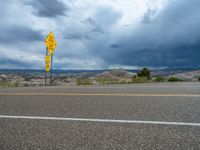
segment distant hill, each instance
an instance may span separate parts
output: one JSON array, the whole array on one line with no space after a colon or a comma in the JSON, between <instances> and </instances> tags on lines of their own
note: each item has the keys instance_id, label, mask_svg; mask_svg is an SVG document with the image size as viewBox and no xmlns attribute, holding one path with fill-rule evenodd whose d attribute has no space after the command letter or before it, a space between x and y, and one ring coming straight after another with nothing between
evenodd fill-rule
<instances>
[{"instance_id":1,"label":"distant hill","mask_svg":"<svg viewBox=\"0 0 200 150\"><path fill-rule=\"evenodd\" d=\"M134 76L136 74L122 69L112 69L114 70L105 71L96 75L96 77L117 77L126 78L130 78Z\"/></svg>"},{"instance_id":2,"label":"distant hill","mask_svg":"<svg viewBox=\"0 0 200 150\"><path fill-rule=\"evenodd\" d=\"M96 77L100 76L105 77L116 77L129 78L131 77L139 71L140 70L129 70L121 69L101 70L58 70L54 69L53 72L54 76L65 76L84 77ZM166 76L164 77L172 76L176 76L184 80L192 80L196 79L196 77L200 75L200 69L196 68L168 68L170 69L155 70L151 70L151 74L153 77L158 76ZM0 69L0 74L13 75L18 75L24 77L24 76L27 77L27 76L31 78L44 76L44 70L34 69Z\"/></svg>"},{"instance_id":3,"label":"distant hill","mask_svg":"<svg viewBox=\"0 0 200 150\"><path fill-rule=\"evenodd\" d=\"M180 79L189 81L194 80L198 80L198 78L200 75L200 70L196 70L194 71L189 71L181 73L175 74L173 76L180 78Z\"/></svg>"}]
</instances>

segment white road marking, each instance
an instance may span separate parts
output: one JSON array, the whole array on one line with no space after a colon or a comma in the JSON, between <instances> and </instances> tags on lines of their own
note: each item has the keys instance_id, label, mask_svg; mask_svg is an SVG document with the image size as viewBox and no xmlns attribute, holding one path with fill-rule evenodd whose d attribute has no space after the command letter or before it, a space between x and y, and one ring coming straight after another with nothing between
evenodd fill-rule
<instances>
[{"instance_id":1,"label":"white road marking","mask_svg":"<svg viewBox=\"0 0 200 150\"><path fill-rule=\"evenodd\" d=\"M178 122L172 122L156 121L150 121L134 120L123 120L107 119L96 119L80 118L69 118L53 117L48 117L32 116L14 116L4 115L0 115L0 119L22 119L39 120L47 120L64 121L71 121L88 122L93 122L110 123L119 123L136 124L142 124L159 125L163 125L180 126L189 126L200 127L200 123L194 123Z\"/></svg>"},{"instance_id":2,"label":"white road marking","mask_svg":"<svg viewBox=\"0 0 200 150\"><path fill-rule=\"evenodd\" d=\"M200 97L200 94L159 94L153 93L155 94L151 93L0 93L0 96L110 96L127 97Z\"/></svg>"}]
</instances>

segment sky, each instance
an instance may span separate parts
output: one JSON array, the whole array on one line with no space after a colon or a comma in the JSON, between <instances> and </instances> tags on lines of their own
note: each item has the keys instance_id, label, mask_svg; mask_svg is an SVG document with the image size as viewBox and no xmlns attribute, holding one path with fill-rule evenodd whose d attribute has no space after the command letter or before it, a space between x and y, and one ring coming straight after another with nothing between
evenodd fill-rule
<instances>
[{"instance_id":1,"label":"sky","mask_svg":"<svg viewBox=\"0 0 200 150\"><path fill-rule=\"evenodd\" d=\"M0 59L0 69L43 69L45 65L45 57L46 49L44 41L51 30L54 34L57 44L53 57L53 67L56 69L68 69L72 70L83 69L110 69L114 68L135 69L146 67L154 68L189 67L196 67L200 66L200 0L5 0L0 0Z\"/></svg>"}]
</instances>

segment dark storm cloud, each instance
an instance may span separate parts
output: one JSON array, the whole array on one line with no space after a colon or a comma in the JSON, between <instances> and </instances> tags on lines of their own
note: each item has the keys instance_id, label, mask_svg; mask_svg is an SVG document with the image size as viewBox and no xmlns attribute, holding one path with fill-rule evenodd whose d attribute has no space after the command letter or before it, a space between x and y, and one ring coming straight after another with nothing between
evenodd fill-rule
<instances>
[{"instance_id":1,"label":"dark storm cloud","mask_svg":"<svg viewBox=\"0 0 200 150\"><path fill-rule=\"evenodd\" d=\"M76 28L75 30L67 31L64 36L65 39L70 40L91 40L96 38L94 37L97 37L102 34L104 34L104 32L100 24L96 21L90 17L87 18L79 22L80 23L77 27L73 27Z\"/></svg>"},{"instance_id":2,"label":"dark storm cloud","mask_svg":"<svg viewBox=\"0 0 200 150\"><path fill-rule=\"evenodd\" d=\"M10 66L9 70L11 67L11 69L14 68L30 68L34 67L34 64L30 62L28 62L18 59L12 58L12 59L5 56L1 56L0 59L0 67L4 68L5 65L7 69L7 66Z\"/></svg>"},{"instance_id":3,"label":"dark storm cloud","mask_svg":"<svg viewBox=\"0 0 200 150\"><path fill-rule=\"evenodd\" d=\"M110 44L110 48L116 49L124 47L122 46L124 45L117 44Z\"/></svg>"},{"instance_id":4,"label":"dark storm cloud","mask_svg":"<svg viewBox=\"0 0 200 150\"><path fill-rule=\"evenodd\" d=\"M115 24L123 15L120 11L115 10L110 7L104 7L106 6L102 7L104 6L100 7L96 10L96 12L93 17L96 23L98 19L98 24L102 26L104 28L108 28L110 26Z\"/></svg>"},{"instance_id":5,"label":"dark storm cloud","mask_svg":"<svg viewBox=\"0 0 200 150\"><path fill-rule=\"evenodd\" d=\"M12 26L8 26L4 28L1 28L0 31L1 31L0 38L0 43L5 44L10 44L20 42L26 42L43 41L44 39L44 38L41 33L42 32L37 31L25 26L14 26L10 25Z\"/></svg>"},{"instance_id":6,"label":"dark storm cloud","mask_svg":"<svg viewBox=\"0 0 200 150\"><path fill-rule=\"evenodd\" d=\"M162 66L173 67L179 66L177 67L186 66L199 66L200 64L199 59L200 53L199 49L200 45L193 46L189 47L185 46L181 46L173 48L165 49L162 52L158 49L149 49L151 48L146 49L142 49L134 50L134 52L128 51L131 53L124 53L120 52L113 55L108 56L104 56L109 64L113 64L113 63L117 64L131 66L129 65L144 66L151 66L158 67Z\"/></svg>"},{"instance_id":7,"label":"dark storm cloud","mask_svg":"<svg viewBox=\"0 0 200 150\"><path fill-rule=\"evenodd\" d=\"M89 18L86 19L82 22L84 23L92 26L92 27L91 31L94 32L104 33L104 32L100 24L99 24L93 19L89 17Z\"/></svg>"},{"instance_id":8,"label":"dark storm cloud","mask_svg":"<svg viewBox=\"0 0 200 150\"><path fill-rule=\"evenodd\" d=\"M45 17L54 18L58 16L66 16L66 10L67 12L69 8L62 2L58 0L33 0L27 4L31 5L34 8L35 14L41 17Z\"/></svg>"},{"instance_id":9,"label":"dark storm cloud","mask_svg":"<svg viewBox=\"0 0 200 150\"><path fill-rule=\"evenodd\" d=\"M154 18L154 14L155 15L157 11L153 9L151 9L149 8L146 13L145 12L142 22L144 23L148 23L146 24L151 23L152 19L153 16Z\"/></svg>"},{"instance_id":10,"label":"dark storm cloud","mask_svg":"<svg viewBox=\"0 0 200 150\"><path fill-rule=\"evenodd\" d=\"M49 33L52 29L55 34L58 46L55 55L55 62L58 61L57 67L58 69L69 63L64 59L68 58L74 58L69 61L71 66L75 66L77 68L95 66L105 68L111 66L153 66L158 67L167 66L171 67L178 66L200 66L200 13L199 8L200 4L200 0L169 0L162 10L149 7L139 23L137 19L131 18L120 4L116 1L112 1L114 5L109 4L109 2L99 0L83 2L80 0L65 0L70 2L64 5L64 0L23 0L21 1L12 0L0 1L0 9L3 11L0 14L0 44L1 52L5 53L5 56L9 56L15 49L21 52L26 52L30 55L34 55L33 59L40 60L41 50L44 45L43 41L46 38L42 35ZM18 60L5 57L0 57L0 65L9 66L9 65L24 66L28 68L37 66L33 62L29 61L22 57ZM32 49L39 49L34 54ZM157 0L151 2L156 5ZM31 43L35 41L40 41L42 42ZM90 58L95 58L91 62ZM60 17L58 16L68 16L69 17ZM137 12L129 12L136 14ZM129 25L125 25L128 21ZM141 14L138 11L138 16Z\"/></svg>"},{"instance_id":11,"label":"dark storm cloud","mask_svg":"<svg viewBox=\"0 0 200 150\"><path fill-rule=\"evenodd\" d=\"M127 34L121 35L120 37L110 36L109 37L91 44L91 47L94 53L102 58L110 65L114 64L118 65L139 66L153 66L157 67L162 66L200 66L200 32L199 28L200 24L200 10L199 12L200 0L175 0L173 1L169 1L168 5L155 17L153 17L156 11L156 10L151 11L150 8L145 14L142 20L140 25L135 29L131 31ZM94 51L95 47L101 47L102 51ZM123 47L118 46L118 44L111 45L113 43L122 43Z\"/></svg>"},{"instance_id":12,"label":"dark storm cloud","mask_svg":"<svg viewBox=\"0 0 200 150\"><path fill-rule=\"evenodd\" d=\"M67 33L64 37L65 39L70 40L91 40L91 37L89 33L87 33L89 34L85 33L80 34L82 33Z\"/></svg>"}]
</instances>

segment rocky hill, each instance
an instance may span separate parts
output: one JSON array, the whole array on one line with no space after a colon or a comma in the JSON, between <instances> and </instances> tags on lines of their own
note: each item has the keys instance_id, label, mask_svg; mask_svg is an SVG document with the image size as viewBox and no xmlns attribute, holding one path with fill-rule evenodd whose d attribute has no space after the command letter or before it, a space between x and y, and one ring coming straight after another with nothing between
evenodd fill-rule
<instances>
[{"instance_id":1,"label":"rocky hill","mask_svg":"<svg viewBox=\"0 0 200 150\"><path fill-rule=\"evenodd\" d=\"M129 72L125 70L121 69L114 69L112 70L103 72L96 75L96 77L112 77L110 78L114 77L129 78L133 77L135 74L136 73Z\"/></svg>"},{"instance_id":2,"label":"rocky hill","mask_svg":"<svg viewBox=\"0 0 200 150\"><path fill-rule=\"evenodd\" d=\"M170 76L174 76L181 79L185 81L197 81L198 79L199 76L200 78L200 70L195 70L197 71L191 71L175 74Z\"/></svg>"}]
</instances>

